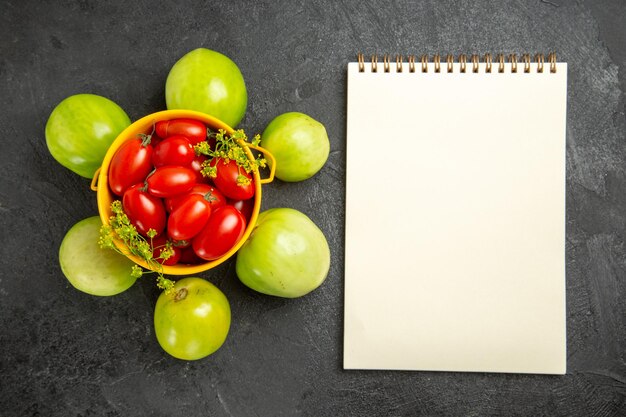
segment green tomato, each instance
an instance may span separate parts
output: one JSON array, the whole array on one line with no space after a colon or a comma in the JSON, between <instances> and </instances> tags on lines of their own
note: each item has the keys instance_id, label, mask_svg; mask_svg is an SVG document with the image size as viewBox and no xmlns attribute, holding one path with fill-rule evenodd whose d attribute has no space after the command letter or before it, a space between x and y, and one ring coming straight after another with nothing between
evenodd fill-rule
<instances>
[{"instance_id":1,"label":"green tomato","mask_svg":"<svg viewBox=\"0 0 626 417\"><path fill-rule=\"evenodd\" d=\"M226 296L215 286L206 280L195 277L189 277L177 281L170 293L163 292L159 297L156 304L154 316L155 331L158 342L165 351L176 358L186 360L196 360L208 356L220 348L226 339L229 330L231 319L230 307Z\"/></svg>"},{"instance_id":2,"label":"green tomato","mask_svg":"<svg viewBox=\"0 0 626 417\"><path fill-rule=\"evenodd\" d=\"M65 99L55 107L48 119L45 130L46 142L51 155L62 165L85 178L93 178L95 172L101 165L104 157L111 144L122 131L132 123L122 108L112 101L104 97L90 94L77 94Z\"/></svg>"},{"instance_id":3,"label":"green tomato","mask_svg":"<svg viewBox=\"0 0 626 417\"><path fill-rule=\"evenodd\" d=\"M242 119L245 113L247 104L247 92L243 76L235 63L229 58L221 53L203 48L198 48L188 53L175 63L170 71L166 81L165 92L167 109L185 109L203 112L219 119L231 127L235 127Z\"/></svg>"},{"instance_id":4,"label":"green tomato","mask_svg":"<svg viewBox=\"0 0 626 417\"><path fill-rule=\"evenodd\" d=\"M89 294L99 296L109 296L119 294L132 286L136 279L131 276L131 269L134 263L124 256L110 249L101 249L98 244L100 234L101 220L97 215L83 220L75 224L66 234L59 249L59 260L62 271L68 280L76 289Z\"/></svg>"},{"instance_id":5,"label":"green tomato","mask_svg":"<svg viewBox=\"0 0 626 417\"><path fill-rule=\"evenodd\" d=\"M323 232L304 214L296 210L288 208L276 208L265 211L259 215L257 223L250 236L238 252L236 263L236 272L241 282L252 289L265 294L288 298L295 298L305 295L320 286L327 276L330 265L330 250Z\"/></svg>"},{"instance_id":6,"label":"green tomato","mask_svg":"<svg viewBox=\"0 0 626 417\"><path fill-rule=\"evenodd\" d=\"M282 114L273 119L262 134L262 146L274 155L276 162L276 177L284 181L293 182L305 180L309 178L319 171L328 159L330 148L330 144L325 127L319 122L305 114L296 112Z\"/></svg>"}]
</instances>

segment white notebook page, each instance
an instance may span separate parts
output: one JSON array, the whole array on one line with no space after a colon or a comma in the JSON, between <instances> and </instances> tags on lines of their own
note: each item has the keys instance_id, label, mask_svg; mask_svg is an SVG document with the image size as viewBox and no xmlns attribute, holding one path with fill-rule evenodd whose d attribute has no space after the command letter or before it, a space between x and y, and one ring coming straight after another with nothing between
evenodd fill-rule
<instances>
[{"instance_id":1,"label":"white notebook page","mask_svg":"<svg viewBox=\"0 0 626 417\"><path fill-rule=\"evenodd\" d=\"M368 63L360 73L356 62L348 65L347 167L346 190L344 368L535 373L562 374L566 371L565 281L565 177L566 63L558 63L556 74L549 71L548 63L540 74L533 62L531 73L524 73L521 63L513 74L509 63L500 74L495 63L490 74L482 62L476 74L468 63L466 73L460 73L458 62L449 74L444 63L439 74L429 62L427 73L421 73L421 64L416 65L416 72L395 72L395 62L387 74L380 63L375 74Z\"/></svg>"}]
</instances>

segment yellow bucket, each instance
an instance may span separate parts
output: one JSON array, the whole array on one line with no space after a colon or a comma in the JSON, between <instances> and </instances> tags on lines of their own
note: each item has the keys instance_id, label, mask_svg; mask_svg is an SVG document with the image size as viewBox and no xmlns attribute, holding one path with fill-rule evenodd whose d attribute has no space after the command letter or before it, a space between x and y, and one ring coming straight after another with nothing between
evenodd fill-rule
<instances>
[{"instance_id":1,"label":"yellow bucket","mask_svg":"<svg viewBox=\"0 0 626 417\"><path fill-rule=\"evenodd\" d=\"M232 127L213 117L204 113L188 110L165 110L148 115L136 121L119 134L106 153L101 167L95 174L91 184L91 189L97 192L97 203L100 217L104 225L108 225L112 214L110 206L116 198L110 190L108 184L108 174L110 162L118 148L126 141L137 138L138 134L151 132L155 123L159 121L183 118L195 119L204 123L213 130L224 129L229 135L235 132ZM273 182L276 164L273 156L267 150L249 143L240 142L249 160L255 160L250 148L263 153L266 158L271 159L269 177L261 179L258 170L252 171L255 188L253 211L243 235L239 242L224 255L216 260L200 264L190 265L183 264L170 266L162 265L160 270L163 274L174 275L192 275L208 270L224 262L237 252L250 235L256 223L261 206L262 184ZM128 253L127 257L137 264L147 269L152 269L143 259ZM122 241L117 239L113 243L125 254L127 249Z\"/></svg>"}]
</instances>

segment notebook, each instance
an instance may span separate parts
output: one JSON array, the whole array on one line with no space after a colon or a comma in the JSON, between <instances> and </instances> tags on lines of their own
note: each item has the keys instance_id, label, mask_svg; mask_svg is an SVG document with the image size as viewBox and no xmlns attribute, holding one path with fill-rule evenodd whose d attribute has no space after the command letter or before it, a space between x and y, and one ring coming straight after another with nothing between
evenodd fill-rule
<instances>
[{"instance_id":1,"label":"notebook","mask_svg":"<svg viewBox=\"0 0 626 417\"><path fill-rule=\"evenodd\" d=\"M565 227L566 63L556 62L555 55L494 56L482 56L409 59L358 55L357 62L348 63L345 252L344 368L443 371L562 374L566 372L565 263Z\"/></svg>"}]
</instances>

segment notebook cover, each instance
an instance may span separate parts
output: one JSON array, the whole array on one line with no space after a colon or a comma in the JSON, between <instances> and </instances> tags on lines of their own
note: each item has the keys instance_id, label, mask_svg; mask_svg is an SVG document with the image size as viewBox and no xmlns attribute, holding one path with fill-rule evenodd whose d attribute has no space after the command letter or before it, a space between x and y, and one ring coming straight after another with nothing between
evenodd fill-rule
<instances>
[{"instance_id":1,"label":"notebook cover","mask_svg":"<svg viewBox=\"0 0 626 417\"><path fill-rule=\"evenodd\" d=\"M356 62L348 64L347 170L346 196L344 368L535 373L562 374L566 371L565 283L565 177L566 63L558 63L556 72L511 73L510 63L504 73L486 73L482 62L478 72L461 73L457 62L452 73L435 73L431 62L427 72L372 72L369 62L361 73Z\"/></svg>"}]
</instances>

